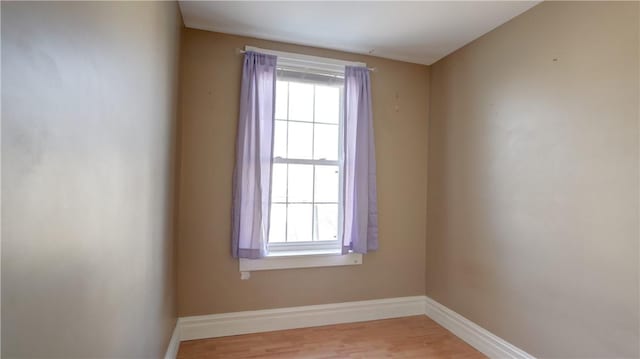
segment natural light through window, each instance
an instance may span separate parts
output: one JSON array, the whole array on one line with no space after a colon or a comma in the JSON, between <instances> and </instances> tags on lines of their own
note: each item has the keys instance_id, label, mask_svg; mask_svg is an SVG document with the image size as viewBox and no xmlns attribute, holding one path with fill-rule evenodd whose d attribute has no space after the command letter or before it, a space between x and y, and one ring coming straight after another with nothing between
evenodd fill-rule
<instances>
[{"instance_id":1,"label":"natural light through window","mask_svg":"<svg viewBox=\"0 0 640 359\"><path fill-rule=\"evenodd\" d=\"M269 240L269 251L288 250L310 250L338 248L339 231L341 219L340 207L341 199L341 141L342 123L341 118L342 78L300 72L279 70L277 75L272 184L272 197Z\"/></svg>"}]
</instances>

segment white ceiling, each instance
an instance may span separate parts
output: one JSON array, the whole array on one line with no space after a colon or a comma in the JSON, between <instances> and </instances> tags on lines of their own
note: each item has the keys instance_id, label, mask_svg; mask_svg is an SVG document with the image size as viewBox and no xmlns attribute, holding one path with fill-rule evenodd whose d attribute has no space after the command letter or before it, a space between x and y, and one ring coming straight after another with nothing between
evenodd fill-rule
<instances>
[{"instance_id":1,"label":"white ceiling","mask_svg":"<svg viewBox=\"0 0 640 359\"><path fill-rule=\"evenodd\" d=\"M365 54L398 60L429 65L539 3L539 1L438 1L416 2L326 2L304 1L299 2L191 1L179 1L186 27L225 33Z\"/></svg>"}]
</instances>

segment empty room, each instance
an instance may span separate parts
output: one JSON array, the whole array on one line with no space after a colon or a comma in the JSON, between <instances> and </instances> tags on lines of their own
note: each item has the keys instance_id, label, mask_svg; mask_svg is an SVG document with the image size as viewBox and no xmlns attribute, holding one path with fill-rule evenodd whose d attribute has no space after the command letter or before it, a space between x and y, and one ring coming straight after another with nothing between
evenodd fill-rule
<instances>
[{"instance_id":1,"label":"empty room","mask_svg":"<svg viewBox=\"0 0 640 359\"><path fill-rule=\"evenodd\" d=\"M102 1L41 2L1 1L1 119L0 357L7 358L203 359L208 358L510 358L603 359L640 358L640 1Z\"/></svg>"}]
</instances>

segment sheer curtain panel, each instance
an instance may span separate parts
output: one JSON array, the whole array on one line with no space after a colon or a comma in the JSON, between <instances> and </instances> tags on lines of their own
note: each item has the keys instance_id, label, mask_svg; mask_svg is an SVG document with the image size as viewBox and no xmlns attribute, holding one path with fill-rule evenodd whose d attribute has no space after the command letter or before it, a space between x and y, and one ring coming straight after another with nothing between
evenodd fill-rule
<instances>
[{"instance_id":1,"label":"sheer curtain panel","mask_svg":"<svg viewBox=\"0 0 640 359\"><path fill-rule=\"evenodd\" d=\"M344 166L345 170L344 185L344 223L342 252L366 253L378 249L378 219L376 185L376 169L372 115L370 77L367 67L346 66L345 72L345 141Z\"/></svg>"},{"instance_id":2,"label":"sheer curtain panel","mask_svg":"<svg viewBox=\"0 0 640 359\"><path fill-rule=\"evenodd\" d=\"M267 252L267 243L269 228L271 181L276 73L276 56L247 51L244 56L236 150L236 162L233 181L232 240L232 253L235 258L255 259L264 257Z\"/></svg>"}]
</instances>

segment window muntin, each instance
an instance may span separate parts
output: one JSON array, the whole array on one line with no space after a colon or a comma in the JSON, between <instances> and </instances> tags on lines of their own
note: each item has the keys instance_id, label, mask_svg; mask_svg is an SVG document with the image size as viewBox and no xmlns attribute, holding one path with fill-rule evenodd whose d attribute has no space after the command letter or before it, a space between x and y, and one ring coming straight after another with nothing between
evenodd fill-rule
<instances>
[{"instance_id":1,"label":"window muntin","mask_svg":"<svg viewBox=\"0 0 640 359\"><path fill-rule=\"evenodd\" d=\"M343 78L339 76L304 71L279 68L277 78L274 135L274 153L272 179L272 197L269 247L269 251L296 250L338 249L341 232L342 215L341 211L342 191L342 145L341 141L343 126L341 106L343 86Z\"/></svg>"}]
</instances>

